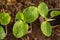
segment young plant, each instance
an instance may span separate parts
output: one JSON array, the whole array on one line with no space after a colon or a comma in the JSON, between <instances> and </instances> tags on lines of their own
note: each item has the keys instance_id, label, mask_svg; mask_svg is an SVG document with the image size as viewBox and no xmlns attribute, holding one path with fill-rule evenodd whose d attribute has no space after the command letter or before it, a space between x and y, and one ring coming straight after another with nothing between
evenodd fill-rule
<instances>
[{"instance_id":1,"label":"young plant","mask_svg":"<svg viewBox=\"0 0 60 40\"><path fill-rule=\"evenodd\" d=\"M18 12L16 15L16 20L17 20L14 25L13 28L13 34L16 38L20 38L27 34L28 30L29 26L28 28L28 23L30 23L30 24L36 20L38 18L39 14L39 12L41 16L45 18L45 20L46 21L42 22L41 27L41 29L44 35L48 37L51 36L52 30L52 28L49 22L47 21L51 21L56 19L50 19L53 17L60 15L60 11L53 11L50 13L51 17L49 18L47 17L48 13L48 9L47 5L43 2L39 4L38 8L33 6L27 7L27 8L22 11L24 12Z\"/></svg>"},{"instance_id":2,"label":"young plant","mask_svg":"<svg viewBox=\"0 0 60 40\"><path fill-rule=\"evenodd\" d=\"M44 35L48 37L51 36L52 32L52 27L48 21L51 21L55 19L50 19L56 16L60 15L60 11L55 10L50 13L51 18L50 16L50 18L46 17L48 16L48 9L47 5L43 2L41 3L40 3L38 7L38 11L43 18L45 18L45 21L41 23L41 29Z\"/></svg>"},{"instance_id":3,"label":"young plant","mask_svg":"<svg viewBox=\"0 0 60 40\"><path fill-rule=\"evenodd\" d=\"M24 21L24 16L22 12L18 12L16 15L16 20L20 20Z\"/></svg>"},{"instance_id":4,"label":"young plant","mask_svg":"<svg viewBox=\"0 0 60 40\"><path fill-rule=\"evenodd\" d=\"M27 23L31 23L35 21L38 17L39 16L38 12L37 7L31 6L29 7L27 7L27 8L23 10L24 18L25 22Z\"/></svg>"},{"instance_id":5,"label":"young plant","mask_svg":"<svg viewBox=\"0 0 60 40\"><path fill-rule=\"evenodd\" d=\"M23 14L22 12L18 12L16 15L16 17L17 21L15 23L13 27L13 34L16 38L20 38L27 34L28 30L29 26L28 28L28 23L32 23L33 22L37 19L39 14L38 15L38 11L36 7L32 6L29 7L23 10Z\"/></svg>"},{"instance_id":6,"label":"young plant","mask_svg":"<svg viewBox=\"0 0 60 40\"><path fill-rule=\"evenodd\" d=\"M8 25L10 22L11 18L9 14L4 12L5 13L1 13L0 16L0 23L3 25Z\"/></svg>"},{"instance_id":7,"label":"young plant","mask_svg":"<svg viewBox=\"0 0 60 40\"><path fill-rule=\"evenodd\" d=\"M28 31L28 24L20 20L21 21L16 21L13 28L13 33L16 38L20 38L25 35Z\"/></svg>"},{"instance_id":8,"label":"young plant","mask_svg":"<svg viewBox=\"0 0 60 40\"><path fill-rule=\"evenodd\" d=\"M24 16L22 12L18 12L16 15L16 19L17 21L15 23L13 27L13 34L16 38L20 38L24 36L26 33L27 35L28 29L28 24L24 22Z\"/></svg>"},{"instance_id":9,"label":"young plant","mask_svg":"<svg viewBox=\"0 0 60 40\"><path fill-rule=\"evenodd\" d=\"M0 26L0 40L4 39L5 35L5 32L2 26Z\"/></svg>"},{"instance_id":10,"label":"young plant","mask_svg":"<svg viewBox=\"0 0 60 40\"><path fill-rule=\"evenodd\" d=\"M5 26L8 25L10 23L11 18L9 14L4 12L4 13L2 13L0 14L0 24ZM6 29L6 35L2 26L0 26L0 38L1 40L4 39L4 37L6 36L7 33L7 29ZM7 28L7 27L6 28Z\"/></svg>"}]
</instances>

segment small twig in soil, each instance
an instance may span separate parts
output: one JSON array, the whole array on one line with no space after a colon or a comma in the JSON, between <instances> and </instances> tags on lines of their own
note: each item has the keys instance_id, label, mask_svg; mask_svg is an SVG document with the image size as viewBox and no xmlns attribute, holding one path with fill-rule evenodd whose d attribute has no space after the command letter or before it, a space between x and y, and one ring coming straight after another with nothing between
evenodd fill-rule
<instances>
[{"instance_id":1,"label":"small twig in soil","mask_svg":"<svg viewBox=\"0 0 60 40\"><path fill-rule=\"evenodd\" d=\"M22 37L21 40L24 40Z\"/></svg>"},{"instance_id":2,"label":"small twig in soil","mask_svg":"<svg viewBox=\"0 0 60 40\"><path fill-rule=\"evenodd\" d=\"M49 9L49 11L54 10L60 10L60 8L51 8L53 9Z\"/></svg>"},{"instance_id":3,"label":"small twig in soil","mask_svg":"<svg viewBox=\"0 0 60 40\"><path fill-rule=\"evenodd\" d=\"M37 38L34 38L34 40L37 40Z\"/></svg>"},{"instance_id":4,"label":"small twig in soil","mask_svg":"<svg viewBox=\"0 0 60 40\"><path fill-rule=\"evenodd\" d=\"M28 34L27 36L27 40L30 40Z\"/></svg>"},{"instance_id":5,"label":"small twig in soil","mask_svg":"<svg viewBox=\"0 0 60 40\"><path fill-rule=\"evenodd\" d=\"M60 23L59 25L53 26L51 27L53 28L60 27Z\"/></svg>"}]
</instances>

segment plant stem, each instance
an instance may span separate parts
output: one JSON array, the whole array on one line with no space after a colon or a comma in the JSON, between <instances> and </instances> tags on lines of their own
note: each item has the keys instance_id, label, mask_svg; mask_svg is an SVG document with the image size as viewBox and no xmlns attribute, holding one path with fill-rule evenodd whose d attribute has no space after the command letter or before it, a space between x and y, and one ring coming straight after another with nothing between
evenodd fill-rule
<instances>
[{"instance_id":1,"label":"plant stem","mask_svg":"<svg viewBox=\"0 0 60 40\"><path fill-rule=\"evenodd\" d=\"M48 18L50 19L54 18L52 17Z\"/></svg>"},{"instance_id":2,"label":"plant stem","mask_svg":"<svg viewBox=\"0 0 60 40\"><path fill-rule=\"evenodd\" d=\"M7 36L7 26L5 26L6 34Z\"/></svg>"},{"instance_id":3,"label":"plant stem","mask_svg":"<svg viewBox=\"0 0 60 40\"><path fill-rule=\"evenodd\" d=\"M4 39L7 35L7 26L5 26L6 34L5 32L5 36Z\"/></svg>"},{"instance_id":4,"label":"plant stem","mask_svg":"<svg viewBox=\"0 0 60 40\"><path fill-rule=\"evenodd\" d=\"M45 21L49 20L47 19L49 18L45 17Z\"/></svg>"},{"instance_id":5,"label":"plant stem","mask_svg":"<svg viewBox=\"0 0 60 40\"><path fill-rule=\"evenodd\" d=\"M27 34L30 34L32 31L32 25L31 23L29 29L30 27L30 29Z\"/></svg>"}]
</instances>

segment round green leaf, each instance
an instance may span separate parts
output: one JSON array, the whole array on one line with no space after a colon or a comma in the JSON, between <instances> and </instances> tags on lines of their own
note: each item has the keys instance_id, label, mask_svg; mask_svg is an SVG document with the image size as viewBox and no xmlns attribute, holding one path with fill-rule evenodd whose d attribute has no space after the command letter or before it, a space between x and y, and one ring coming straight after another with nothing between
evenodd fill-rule
<instances>
[{"instance_id":1,"label":"round green leaf","mask_svg":"<svg viewBox=\"0 0 60 40\"><path fill-rule=\"evenodd\" d=\"M24 8L23 15L24 13L24 18L25 22L30 23L34 22L38 17L39 13L38 15L38 11L36 7L32 6L29 7L25 9Z\"/></svg>"},{"instance_id":2,"label":"round green leaf","mask_svg":"<svg viewBox=\"0 0 60 40\"><path fill-rule=\"evenodd\" d=\"M38 7L38 11L42 17L46 17L48 14L48 9L47 5L43 2L41 3L40 3Z\"/></svg>"},{"instance_id":3,"label":"round green leaf","mask_svg":"<svg viewBox=\"0 0 60 40\"><path fill-rule=\"evenodd\" d=\"M22 12L18 12L16 15L16 19L19 20L24 20L24 16Z\"/></svg>"},{"instance_id":4,"label":"round green leaf","mask_svg":"<svg viewBox=\"0 0 60 40\"><path fill-rule=\"evenodd\" d=\"M52 28L50 24L48 23L50 22L46 22L46 21L41 24L41 29L44 35L48 37L51 36L52 32Z\"/></svg>"},{"instance_id":5,"label":"round green leaf","mask_svg":"<svg viewBox=\"0 0 60 40\"><path fill-rule=\"evenodd\" d=\"M9 14L7 13L1 13L0 16L0 22L2 25L6 25L10 23L11 18Z\"/></svg>"},{"instance_id":6,"label":"round green leaf","mask_svg":"<svg viewBox=\"0 0 60 40\"><path fill-rule=\"evenodd\" d=\"M0 40L4 40L2 39L0 39Z\"/></svg>"},{"instance_id":7,"label":"round green leaf","mask_svg":"<svg viewBox=\"0 0 60 40\"><path fill-rule=\"evenodd\" d=\"M25 23L20 20L21 21L16 21L16 22L13 27L13 33L16 38L20 38L27 34L28 30L28 24Z\"/></svg>"},{"instance_id":8,"label":"round green leaf","mask_svg":"<svg viewBox=\"0 0 60 40\"><path fill-rule=\"evenodd\" d=\"M53 11L50 13L51 17L54 17L60 15L60 11Z\"/></svg>"},{"instance_id":9,"label":"round green leaf","mask_svg":"<svg viewBox=\"0 0 60 40\"><path fill-rule=\"evenodd\" d=\"M4 30L2 26L0 26L0 39L4 39L5 35L5 34Z\"/></svg>"}]
</instances>

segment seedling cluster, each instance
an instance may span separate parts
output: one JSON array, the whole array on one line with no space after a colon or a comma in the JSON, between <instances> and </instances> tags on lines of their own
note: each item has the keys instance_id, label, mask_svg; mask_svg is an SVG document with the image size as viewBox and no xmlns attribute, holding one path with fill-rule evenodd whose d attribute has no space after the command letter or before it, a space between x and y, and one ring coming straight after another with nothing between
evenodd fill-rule
<instances>
[{"instance_id":1,"label":"seedling cluster","mask_svg":"<svg viewBox=\"0 0 60 40\"><path fill-rule=\"evenodd\" d=\"M50 16L52 16L50 18L46 17L48 16L48 9L47 5L43 2L41 3L40 3L38 7L38 11L40 14L45 20L45 21L41 23L41 30L45 36L49 37L50 35L51 37L52 31L52 27L48 21L52 21L56 19L51 19L54 17L60 15L60 11L56 10L54 12L54 10L50 12Z\"/></svg>"},{"instance_id":2,"label":"seedling cluster","mask_svg":"<svg viewBox=\"0 0 60 40\"><path fill-rule=\"evenodd\" d=\"M17 20L14 25L13 28L13 33L16 38L20 38L27 34L28 30L29 26L28 28L28 23L32 23L33 22L37 19L39 14L38 15L38 11L36 7L32 6L29 7L23 10L23 12L18 12L16 15L16 20Z\"/></svg>"},{"instance_id":3,"label":"seedling cluster","mask_svg":"<svg viewBox=\"0 0 60 40\"><path fill-rule=\"evenodd\" d=\"M48 9L47 5L43 2L39 4L38 7L32 6L28 7L23 10L23 12L19 12L21 11L17 12L16 16L16 20L13 27L13 34L16 38L20 38L27 34L29 26L28 23L30 23L30 24L35 21L38 17L40 14L45 20L45 21L41 23L41 30L44 35L48 37L51 36L52 32L52 27L48 21L51 21L56 19L51 19L54 17L60 15L60 11L55 10L57 11L52 11L50 14L51 17L50 18L46 17L48 16ZM2 25L6 25L10 23L11 18L8 13L4 13L6 12L0 14L0 22ZM3 39L5 37L5 33L3 28L1 26L0 29L1 30L0 33L0 39Z\"/></svg>"},{"instance_id":4,"label":"seedling cluster","mask_svg":"<svg viewBox=\"0 0 60 40\"><path fill-rule=\"evenodd\" d=\"M6 34L3 27L1 25L8 27L5 25L8 25L10 22L11 18L9 14L5 12L4 12L0 14L0 40L5 39L3 38L7 35ZM7 30L7 29L6 28L6 30Z\"/></svg>"}]
</instances>

